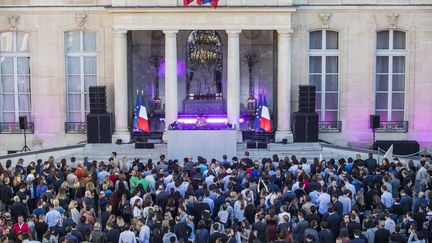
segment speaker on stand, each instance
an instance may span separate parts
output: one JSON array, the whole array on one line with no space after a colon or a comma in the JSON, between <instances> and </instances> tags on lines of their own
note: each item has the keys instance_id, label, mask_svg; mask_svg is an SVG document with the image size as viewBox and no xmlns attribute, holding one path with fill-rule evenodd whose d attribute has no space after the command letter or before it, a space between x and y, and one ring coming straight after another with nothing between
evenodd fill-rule
<instances>
[{"instance_id":1,"label":"speaker on stand","mask_svg":"<svg viewBox=\"0 0 432 243\"><path fill-rule=\"evenodd\" d=\"M107 112L106 95L106 86L89 86L89 98L90 112L87 116L87 143L112 143L112 114Z\"/></svg>"},{"instance_id":2,"label":"speaker on stand","mask_svg":"<svg viewBox=\"0 0 432 243\"><path fill-rule=\"evenodd\" d=\"M373 135L373 142L371 148L371 149L373 148L376 141L375 134L375 129L379 128L380 126L380 116L378 115L370 115L370 128L372 129Z\"/></svg>"},{"instance_id":3,"label":"speaker on stand","mask_svg":"<svg viewBox=\"0 0 432 243\"><path fill-rule=\"evenodd\" d=\"M21 151L22 152L24 152L31 151L29 147L27 146L26 139L27 122L27 117L25 116L19 116L19 129L24 131L24 145Z\"/></svg>"}]
</instances>

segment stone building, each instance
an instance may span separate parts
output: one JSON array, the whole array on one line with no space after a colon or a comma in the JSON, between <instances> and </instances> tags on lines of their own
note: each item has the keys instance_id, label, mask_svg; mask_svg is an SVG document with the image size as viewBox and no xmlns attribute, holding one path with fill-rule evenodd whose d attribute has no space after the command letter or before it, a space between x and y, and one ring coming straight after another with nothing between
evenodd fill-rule
<instances>
[{"instance_id":1,"label":"stone building","mask_svg":"<svg viewBox=\"0 0 432 243\"><path fill-rule=\"evenodd\" d=\"M249 97L266 96L275 132L275 141L292 140L291 115L297 110L299 85L313 84L317 87L316 110L319 115L320 139L337 144L368 147L372 142L372 132L369 126L369 116L377 113L381 118L381 128L377 129L376 139L389 140L417 140L424 148L432 145L432 80L432 2L428 0L362 0L220 0L218 9L192 4L186 8L180 0L0 0L0 151L17 150L23 146L23 137L18 125L19 116L26 116L29 128L28 141L33 148L47 148L79 143L86 140L86 116L89 111L89 85L106 85L108 111L113 113L114 140L129 141L137 90L143 96L151 119L152 132L161 134L185 111L185 101L192 96L219 97L226 119L239 131L251 131L254 116L248 105ZM200 58L196 57L196 66L191 65L191 38L210 32L217 40L217 48L205 44L204 50L217 52L218 63L199 66ZM157 109L154 100L156 96L162 101ZM220 90L216 92L215 79L220 83ZM211 66L216 72L204 72Z\"/></svg>"}]
</instances>

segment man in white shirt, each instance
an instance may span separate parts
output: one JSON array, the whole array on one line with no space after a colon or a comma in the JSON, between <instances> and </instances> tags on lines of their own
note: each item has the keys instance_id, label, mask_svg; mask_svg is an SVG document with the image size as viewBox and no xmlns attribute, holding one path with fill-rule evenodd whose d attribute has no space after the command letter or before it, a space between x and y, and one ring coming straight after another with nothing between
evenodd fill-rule
<instances>
[{"instance_id":1,"label":"man in white shirt","mask_svg":"<svg viewBox=\"0 0 432 243\"><path fill-rule=\"evenodd\" d=\"M135 235L133 231L133 227L128 224L126 224L124 228L124 231L120 234L119 239L119 243L137 243Z\"/></svg>"}]
</instances>

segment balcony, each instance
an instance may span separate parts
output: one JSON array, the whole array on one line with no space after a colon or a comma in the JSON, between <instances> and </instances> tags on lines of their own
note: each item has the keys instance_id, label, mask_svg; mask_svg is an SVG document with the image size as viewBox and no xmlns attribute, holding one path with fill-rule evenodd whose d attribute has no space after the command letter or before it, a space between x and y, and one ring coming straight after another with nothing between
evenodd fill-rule
<instances>
[{"instance_id":1,"label":"balcony","mask_svg":"<svg viewBox=\"0 0 432 243\"><path fill-rule=\"evenodd\" d=\"M24 129L20 129L19 122L0 122L0 134L22 134L24 133ZM32 122L27 122L27 128L25 132L28 134L30 134L34 133L34 123Z\"/></svg>"},{"instance_id":2,"label":"balcony","mask_svg":"<svg viewBox=\"0 0 432 243\"><path fill-rule=\"evenodd\" d=\"M72 134L86 134L87 132L87 123L85 122L65 122L65 133Z\"/></svg>"},{"instance_id":3,"label":"balcony","mask_svg":"<svg viewBox=\"0 0 432 243\"><path fill-rule=\"evenodd\" d=\"M319 121L319 132L322 133L340 133L342 130L342 122L340 121Z\"/></svg>"},{"instance_id":4,"label":"balcony","mask_svg":"<svg viewBox=\"0 0 432 243\"><path fill-rule=\"evenodd\" d=\"M380 121L380 127L375 130L378 133L404 133L408 132L408 121Z\"/></svg>"}]
</instances>

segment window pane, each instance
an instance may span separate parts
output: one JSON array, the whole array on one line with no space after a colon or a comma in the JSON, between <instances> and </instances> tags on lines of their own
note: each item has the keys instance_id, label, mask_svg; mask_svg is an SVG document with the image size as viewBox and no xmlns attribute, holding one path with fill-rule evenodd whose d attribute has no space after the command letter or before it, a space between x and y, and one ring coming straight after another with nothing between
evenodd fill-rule
<instances>
[{"instance_id":1,"label":"window pane","mask_svg":"<svg viewBox=\"0 0 432 243\"><path fill-rule=\"evenodd\" d=\"M316 93L316 109L319 110L321 109L321 93Z\"/></svg>"},{"instance_id":2,"label":"window pane","mask_svg":"<svg viewBox=\"0 0 432 243\"><path fill-rule=\"evenodd\" d=\"M68 117L68 121L71 122L81 122L81 113L79 112L69 112Z\"/></svg>"},{"instance_id":3,"label":"window pane","mask_svg":"<svg viewBox=\"0 0 432 243\"><path fill-rule=\"evenodd\" d=\"M405 57L403 56L394 56L393 59L393 73L405 73Z\"/></svg>"},{"instance_id":4,"label":"window pane","mask_svg":"<svg viewBox=\"0 0 432 243\"><path fill-rule=\"evenodd\" d=\"M68 82L68 92L80 92L81 90L81 80L79 75L69 75L67 76Z\"/></svg>"},{"instance_id":5,"label":"window pane","mask_svg":"<svg viewBox=\"0 0 432 243\"><path fill-rule=\"evenodd\" d=\"M85 89L84 92L89 92L89 88L90 86L94 86L97 85L96 80L96 76L94 75L85 75L84 78L85 85Z\"/></svg>"},{"instance_id":6,"label":"window pane","mask_svg":"<svg viewBox=\"0 0 432 243\"><path fill-rule=\"evenodd\" d=\"M13 58L11 57L2 57L0 58L1 66L1 74L4 75L8 75L6 74L13 75L14 73L13 62Z\"/></svg>"},{"instance_id":7,"label":"window pane","mask_svg":"<svg viewBox=\"0 0 432 243\"><path fill-rule=\"evenodd\" d=\"M11 75L4 76L6 75L2 76L1 75L1 80L0 93L4 93L2 92L9 93L14 92L14 77Z\"/></svg>"},{"instance_id":8,"label":"window pane","mask_svg":"<svg viewBox=\"0 0 432 243\"><path fill-rule=\"evenodd\" d=\"M326 31L326 49L338 49L338 32L332 31Z\"/></svg>"},{"instance_id":9,"label":"window pane","mask_svg":"<svg viewBox=\"0 0 432 243\"><path fill-rule=\"evenodd\" d=\"M314 31L310 32L310 49L322 49L322 31L320 30L318 31Z\"/></svg>"},{"instance_id":10,"label":"window pane","mask_svg":"<svg viewBox=\"0 0 432 243\"><path fill-rule=\"evenodd\" d=\"M18 88L18 92L22 93L23 92L29 92L31 91L30 80L30 76L28 75L19 75L17 76Z\"/></svg>"},{"instance_id":11,"label":"window pane","mask_svg":"<svg viewBox=\"0 0 432 243\"><path fill-rule=\"evenodd\" d=\"M326 73L338 73L338 57L336 56L327 56L326 59Z\"/></svg>"},{"instance_id":12,"label":"window pane","mask_svg":"<svg viewBox=\"0 0 432 243\"><path fill-rule=\"evenodd\" d=\"M2 105L2 111L14 111L15 109L14 95L3 95L1 96L0 96L2 99L0 102Z\"/></svg>"},{"instance_id":13,"label":"window pane","mask_svg":"<svg viewBox=\"0 0 432 243\"><path fill-rule=\"evenodd\" d=\"M86 31L85 33L84 31L84 51L88 52L95 51L96 51L96 32L90 32Z\"/></svg>"},{"instance_id":14,"label":"window pane","mask_svg":"<svg viewBox=\"0 0 432 243\"><path fill-rule=\"evenodd\" d=\"M1 32L0 35L0 52L12 52L13 50L13 32Z\"/></svg>"},{"instance_id":15,"label":"window pane","mask_svg":"<svg viewBox=\"0 0 432 243\"><path fill-rule=\"evenodd\" d=\"M387 103L388 99L386 98L388 98L388 94L386 93L376 93L376 109L387 109L388 105Z\"/></svg>"},{"instance_id":16,"label":"window pane","mask_svg":"<svg viewBox=\"0 0 432 243\"><path fill-rule=\"evenodd\" d=\"M310 85L315 85L316 87L316 91L321 91L321 75L317 74L319 75L309 75L310 83Z\"/></svg>"},{"instance_id":17,"label":"window pane","mask_svg":"<svg viewBox=\"0 0 432 243\"><path fill-rule=\"evenodd\" d=\"M393 49L406 49L406 33L401 31L394 31L393 34Z\"/></svg>"},{"instance_id":18,"label":"window pane","mask_svg":"<svg viewBox=\"0 0 432 243\"><path fill-rule=\"evenodd\" d=\"M84 74L96 74L96 57L85 57L84 60Z\"/></svg>"},{"instance_id":19,"label":"window pane","mask_svg":"<svg viewBox=\"0 0 432 243\"><path fill-rule=\"evenodd\" d=\"M389 31L379 31L381 32L377 32L377 49L389 49Z\"/></svg>"},{"instance_id":20,"label":"window pane","mask_svg":"<svg viewBox=\"0 0 432 243\"><path fill-rule=\"evenodd\" d=\"M80 111L81 109L81 95L79 94L69 94L68 97L68 110L71 111Z\"/></svg>"},{"instance_id":21,"label":"window pane","mask_svg":"<svg viewBox=\"0 0 432 243\"><path fill-rule=\"evenodd\" d=\"M17 52L29 52L29 33L23 32L17 32Z\"/></svg>"},{"instance_id":22,"label":"window pane","mask_svg":"<svg viewBox=\"0 0 432 243\"><path fill-rule=\"evenodd\" d=\"M3 112L3 121L1 122L15 122L15 113L13 112Z\"/></svg>"},{"instance_id":23,"label":"window pane","mask_svg":"<svg viewBox=\"0 0 432 243\"><path fill-rule=\"evenodd\" d=\"M393 93L392 96L392 109L404 109L404 93Z\"/></svg>"},{"instance_id":24,"label":"window pane","mask_svg":"<svg viewBox=\"0 0 432 243\"><path fill-rule=\"evenodd\" d=\"M80 74L80 58L78 57L68 57L67 60L67 65L68 71L67 69L67 74Z\"/></svg>"},{"instance_id":25,"label":"window pane","mask_svg":"<svg viewBox=\"0 0 432 243\"><path fill-rule=\"evenodd\" d=\"M20 94L19 96L18 94L19 111L27 111L25 112L31 111L31 95L29 94Z\"/></svg>"},{"instance_id":26,"label":"window pane","mask_svg":"<svg viewBox=\"0 0 432 243\"><path fill-rule=\"evenodd\" d=\"M339 112L336 111L325 111L325 117L324 121L338 121L337 113Z\"/></svg>"},{"instance_id":27,"label":"window pane","mask_svg":"<svg viewBox=\"0 0 432 243\"><path fill-rule=\"evenodd\" d=\"M326 75L326 91L337 91L338 89L338 75Z\"/></svg>"},{"instance_id":28,"label":"window pane","mask_svg":"<svg viewBox=\"0 0 432 243\"><path fill-rule=\"evenodd\" d=\"M388 91L388 75L383 74L380 74L376 75L376 91Z\"/></svg>"},{"instance_id":29,"label":"window pane","mask_svg":"<svg viewBox=\"0 0 432 243\"><path fill-rule=\"evenodd\" d=\"M71 31L65 33L65 48L66 52L79 52L80 50L80 32L78 31Z\"/></svg>"},{"instance_id":30,"label":"window pane","mask_svg":"<svg viewBox=\"0 0 432 243\"><path fill-rule=\"evenodd\" d=\"M405 75L393 75L392 86L392 90L395 91L404 91L405 89L404 85L405 81Z\"/></svg>"},{"instance_id":31,"label":"window pane","mask_svg":"<svg viewBox=\"0 0 432 243\"><path fill-rule=\"evenodd\" d=\"M90 111L89 100L89 94L85 94L85 111L88 112Z\"/></svg>"},{"instance_id":32,"label":"window pane","mask_svg":"<svg viewBox=\"0 0 432 243\"><path fill-rule=\"evenodd\" d=\"M404 112L402 111L392 111L391 116L392 114L391 120L394 121L404 121Z\"/></svg>"},{"instance_id":33,"label":"window pane","mask_svg":"<svg viewBox=\"0 0 432 243\"><path fill-rule=\"evenodd\" d=\"M338 94L336 93L326 93L325 96L325 103L326 101L325 107L326 105L325 109L337 109L338 107Z\"/></svg>"},{"instance_id":34,"label":"window pane","mask_svg":"<svg viewBox=\"0 0 432 243\"><path fill-rule=\"evenodd\" d=\"M377 111L375 114L379 116L380 116L380 121L386 121L390 120L388 118L388 111Z\"/></svg>"},{"instance_id":35,"label":"window pane","mask_svg":"<svg viewBox=\"0 0 432 243\"><path fill-rule=\"evenodd\" d=\"M322 57L320 56L311 56L309 59L309 73L321 73L322 68L321 67L321 63Z\"/></svg>"},{"instance_id":36,"label":"window pane","mask_svg":"<svg viewBox=\"0 0 432 243\"><path fill-rule=\"evenodd\" d=\"M389 57L387 56L377 56L377 61L376 65L377 73L388 73L389 69Z\"/></svg>"},{"instance_id":37,"label":"window pane","mask_svg":"<svg viewBox=\"0 0 432 243\"><path fill-rule=\"evenodd\" d=\"M30 69L29 62L30 58L28 57L18 57L17 60L17 73L20 74L30 74Z\"/></svg>"}]
</instances>

